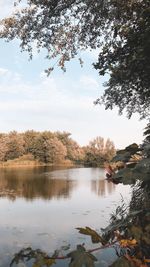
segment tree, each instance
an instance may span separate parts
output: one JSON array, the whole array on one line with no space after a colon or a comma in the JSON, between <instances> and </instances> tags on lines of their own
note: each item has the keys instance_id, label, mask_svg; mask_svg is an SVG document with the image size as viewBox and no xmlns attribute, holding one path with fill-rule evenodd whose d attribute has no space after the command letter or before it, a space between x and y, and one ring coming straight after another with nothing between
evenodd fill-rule
<instances>
[{"instance_id":1,"label":"tree","mask_svg":"<svg viewBox=\"0 0 150 267\"><path fill-rule=\"evenodd\" d=\"M57 163L65 159L66 153L66 148L60 140L55 136L56 134L49 131L44 131L46 132L37 133L36 137L34 137L34 142L33 142L31 147L29 148L31 149L30 151L34 156L35 158L40 160L41 162L48 163Z\"/></svg>"},{"instance_id":2,"label":"tree","mask_svg":"<svg viewBox=\"0 0 150 267\"><path fill-rule=\"evenodd\" d=\"M56 136L63 144L66 147L67 151L67 156L66 154L67 159L71 160L72 161L79 162L83 161L84 156L84 152L82 148L78 145L76 141L74 141L71 137L70 138L71 134L67 132L56 132Z\"/></svg>"},{"instance_id":3,"label":"tree","mask_svg":"<svg viewBox=\"0 0 150 267\"><path fill-rule=\"evenodd\" d=\"M113 142L108 138L106 141L104 150L105 158L109 161L115 156L116 152L115 146Z\"/></svg>"},{"instance_id":4,"label":"tree","mask_svg":"<svg viewBox=\"0 0 150 267\"><path fill-rule=\"evenodd\" d=\"M143 144L142 149L143 147L143 152L145 157L149 158L150 161L150 124L149 122L145 128L144 134L143 134L145 138Z\"/></svg>"},{"instance_id":5,"label":"tree","mask_svg":"<svg viewBox=\"0 0 150 267\"><path fill-rule=\"evenodd\" d=\"M84 148L85 152L85 158L84 160L86 164L90 165L99 166L97 165L102 165L105 163L103 162L109 161L112 159L115 154L115 147L113 142L109 139L106 140L106 143L103 137L98 136L91 141L90 141L88 146Z\"/></svg>"},{"instance_id":6,"label":"tree","mask_svg":"<svg viewBox=\"0 0 150 267\"><path fill-rule=\"evenodd\" d=\"M99 153L103 154L104 150L104 138L99 136L97 137L91 141L90 140L89 145L93 151L94 152L98 151Z\"/></svg>"},{"instance_id":7,"label":"tree","mask_svg":"<svg viewBox=\"0 0 150 267\"><path fill-rule=\"evenodd\" d=\"M144 143L149 143L150 145L150 124L149 122L145 128L145 130L143 134L145 137Z\"/></svg>"},{"instance_id":8,"label":"tree","mask_svg":"<svg viewBox=\"0 0 150 267\"><path fill-rule=\"evenodd\" d=\"M30 153L34 153L34 146L36 138L39 134L39 133L33 130L30 130L26 131L24 134L23 132L23 136L25 144L25 152L26 154Z\"/></svg>"},{"instance_id":9,"label":"tree","mask_svg":"<svg viewBox=\"0 0 150 267\"><path fill-rule=\"evenodd\" d=\"M130 145L124 149L116 152L118 153L116 155L113 159L114 162L121 162L125 163L121 166L125 168L123 168L113 175L113 179L116 181L120 181L126 184L129 183L134 184L138 180L143 181L147 184L149 184L150 175L150 145L149 132L150 134L149 127L149 123L145 129L144 134L145 138L143 142L144 143L139 146L134 143Z\"/></svg>"},{"instance_id":10,"label":"tree","mask_svg":"<svg viewBox=\"0 0 150 267\"><path fill-rule=\"evenodd\" d=\"M8 140L9 140L7 135L5 134L1 134L0 139L0 161L5 161L6 157L6 153L8 152Z\"/></svg>"},{"instance_id":11,"label":"tree","mask_svg":"<svg viewBox=\"0 0 150 267\"><path fill-rule=\"evenodd\" d=\"M59 163L65 160L65 159L67 152L66 147L61 143L63 142L59 141L57 137L53 137L55 138L52 138L44 142L44 144L46 148L45 155L46 159L46 163L47 162L54 164Z\"/></svg>"},{"instance_id":12,"label":"tree","mask_svg":"<svg viewBox=\"0 0 150 267\"><path fill-rule=\"evenodd\" d=\"M19 157L23 155L25 150L24 149L24 140L22 135L17 133L16 131L13 131L8 134L7 151L5 155L5 160L11 160Z\"/></svg>"},{"instance_id":13,"label":"tree","mask_svg":"<svg viewBox=\"0 0 150 267\"><path fill-rule=\"evenodd\" d=\"M126 109L129 118L134 112L138 112L142 118L150 115L150 18L149 14L150 10L150 1L148 0L71 0L29 0L26 8L18 11L12 16L1 21L1 25L0 38L5 38L10 41L18 37L21 41L21 45L22 50L27 50L32 58L32 46L36 43L38 51L44 47L47 51L47 59L56 58L59 66L65 71L65 62L76 56L78 52L88 48L93 49L99 49L99 53L98 62L94 65L101 75L109 74L109 81L105 84L106 89L102 97L95 102L98 103L103 103L106 109L111 109L116 105L119 109L119 113ZM54 67L50 67L47 71L48 75ZM83 60L79 58L81 65Z\"/></svg>"},{"instance_id":14,"label":"tree","mask_svg":"<svg viewBox=\"0 0 150 267\"><path fill-rule=\"evenodd\" d=\"M38 134L37 135L34 139L34 143L33 141L31 149L32 152L31 152L34 156L34 157L42 162L46 163L48 162L47 159L47 147L46 143L49 139L53 138L53 134L51 132L45 131L46 132L42 132Z\"/></svg>"}]
</instances>

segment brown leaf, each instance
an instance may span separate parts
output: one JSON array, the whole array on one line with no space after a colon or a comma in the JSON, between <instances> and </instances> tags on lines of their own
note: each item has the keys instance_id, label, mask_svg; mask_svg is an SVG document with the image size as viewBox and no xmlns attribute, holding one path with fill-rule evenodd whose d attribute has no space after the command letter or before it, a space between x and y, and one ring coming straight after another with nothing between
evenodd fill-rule
<instances>
[{"instance_id":1,"label":"brown leaf","mask_svg":"<svg viewBox=\"0 0 150 267\"><path fill-rule=\"evenodd\" d=\"M93 243L102 243L100 244L105 245L106 243L106 241L94 230L89 227L81 228L79 227L75 229L79 230L79 233L86 235L92 236L91 237L91 239Z\"/></svg>"}]
</instances>

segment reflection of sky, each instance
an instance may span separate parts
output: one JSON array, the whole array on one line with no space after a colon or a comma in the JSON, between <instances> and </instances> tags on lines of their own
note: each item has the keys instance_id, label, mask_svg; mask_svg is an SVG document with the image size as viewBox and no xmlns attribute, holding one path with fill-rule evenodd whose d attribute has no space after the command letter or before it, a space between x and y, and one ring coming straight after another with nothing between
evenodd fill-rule
<instances>
[{"instance_id":1,"label":"reflection of sky","mask_svg":"<svg viewBox=\"0 0 150 267\"><path fill-rule=\"evenodd\" d=\"M73 191L77 192L78 190L82 188L90 190L99 196L103 196L110 195L115 189L115 185L107 182L104 178L105 178L105 173L103 169L97 168L76 168L57 170L52 170L51 168L47 168L39 167L41 168L26 169L28 168L20 169L13 169L1 170L0 183L0 197L6 197L13 201L17 198L20 197L24 198L29 201L37 199L42 199L46 200L55 199L67 199L72 197Z\"/></svg>"},{"instance_id":2,"label":"reflection of sky","mask_svg":"<svg viewBox=\"0 0 150 267\"><path fill-rule=\"evenodd\" d=\"M50 176L60 175L60 180L64 180L61 177L68 172L69 180L72 172L72 179L75 180L75 172L78 176L74 188L72 188L68 198L63 198L46 200L42 197L33 201L27 201L23 198L18 198L13 202L5 198L0 199L0 232L1 236L0 245L0 254L4 259L6 251L10 253L10 254L15 252L21 248L30 245L41 248L48 251L51 251L67 243L67 242L71 243L73 247L78 243L86 242L87 246L91 247L92 245L89 238L77 233L76 227L81 227L90 226L90 227L98 230L102 227L104 227L108 224L110 213L116 208L119 199L121 199L120 192L124 198L129 197L130 186L114 185L101 178L104 170L87 168L83 169L75 169L63 171L57 171L49 174ZM48 171L45 175L48 176Z\"/></svg>"},{"instance_id":3,"label":"reflection of sky","mask_svg":"<svg viewBox=\"0 0 150 267\"><path fill-rule=\"evenodd\" d=\"M95 180L103 179L104 177L104 173L103 169L97 168L70 168L72 169L58 170L48 173L46 173L47 177L49 177L55 179L59 177L59 179L63 179L76 180L81 182L86 181L91 181L91 176L93 181L94 180L97 179Z\"/></svg>"}]
</instances>

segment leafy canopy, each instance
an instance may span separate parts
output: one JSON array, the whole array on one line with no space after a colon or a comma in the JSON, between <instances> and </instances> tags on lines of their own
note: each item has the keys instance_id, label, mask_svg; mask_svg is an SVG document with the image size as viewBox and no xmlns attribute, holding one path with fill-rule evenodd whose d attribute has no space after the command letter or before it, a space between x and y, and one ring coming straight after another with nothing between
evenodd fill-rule
<instances>
[{"instance_id":1,"label":"leafy canopy","mask_svg":"<svg viewBox=\"0 0 150 267\"><path fill-rule=\"evenodd\" d=\"M28 0L26 8L18 9L12 16L1 21L1 25L0 38L6 38L8 41L18 37L21 41L20 48L29 52L32 59L32 47L36 44L38 50L44 47L47 51L47 59L56 58L57 63L65 72L65 62L75 57L79 51L86 50L87 48L100 50L98 60L94 65L101 75L109 74L109 81L105 84L106 89L102 97L95 102L105 104L105 109L111 109L115 106L118 106L120 115L125 108L129 118L134 112L138 112L142 118L150 115L150 0L128 0L124 1L120 0ZM54 65L47 70L47 75L53 70ZM79 58L81 65L83 60Z\"/></svg>"},{"instance_id":2,"label":"leafy canopy","mask_svg":"<svg viewBox=\"0 0 150 267\"><path fill-rule=\"evenodd\" d=\"M112 161L117 163L119 168L119 161L121 165L118 172L114 173L112 179L117 182L117 181L122 182L125 184L135 184L137 180L144 181L148 184L150 180L150 124L148 123L144 131L144 134L145 138L143 142L144 143L139 146L134 143L125 148L125 149L117 151L116 155L113 159Z\"/></svg>"}]
</instances>

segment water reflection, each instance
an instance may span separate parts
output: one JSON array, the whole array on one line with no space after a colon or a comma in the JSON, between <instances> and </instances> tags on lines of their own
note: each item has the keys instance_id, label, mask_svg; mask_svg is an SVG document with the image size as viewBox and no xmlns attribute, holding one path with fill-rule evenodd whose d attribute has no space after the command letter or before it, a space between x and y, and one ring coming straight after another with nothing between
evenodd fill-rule
<instances>
[{"instance_id":1,"label":"water reflection","mask_svg":"<svg viewBox=\"0 0 150 267\"><path fill-rule=\"evenodd\" d=\"M8 267L15 253L21 249L29 246L35 249L38 248L49 253L62 246L70 244L73 251L76 244L85 243L87 249L91 248L91 241L89 237L82 236L78 234L76 228L88 226L94 229L104 228L108 224L109 220L110 214L116 206L117 201L120 200L120 192L124 196L128 196L130 190L129 186L115 185L104 180L104 173L103 169L97 168L77 168L58 170L50 168L35 168L33 169L1 169L0 172L0 225L0 266L4 267ZM68 266L58 262L55 267Z\"/></svg>"},{"instance_id":2,"label":"water reflection","mask_svg":"<svg viewBox=\"0 0 150 267\"><path fill-rule=\"evenodd\" d=\"M58 179L54 179L50 175L46 176L40 168L39 169L35 168L36 169L13 169L1 170L0 181L0 197L6 197L10 199L10 200L14 200L18 197L22 197L28 200L32 200L36 198L50 199L57 198L55 199L64 198L69 198L73 189L75 189L77 183L75 181L67 179L60 179L58 176Z\"/></svg>"},{"instance_id":3,"label":"water reflection","mask_svg":"<svg viewBox=\"0 0 150 267\"><path fill-rule=\"evenodd\" d=\"M32 200L36 198L41 198L46 200L51 199L70 198L73 192L77 187L86 186L90 187L92 192L99 196L105 196L112 193L115 189L115 185L113 183L109 183L103 179L103 175L104 175L100 169L90 169L80 168L82 169L57 170L38 168L34 168L30 169L2 169L0 176L0 197L6 197L13 201L18 197L22 197L28 200Z\"/></svg>"},{"instance_id":4,"label":"water reflection","mask_svg":"<svg viewBox=\"0 0 150 267\"><path fill-rule=\"evenodd\" d=\"M109 181L103 180L92 180L91 183L91 188L92 192L93 192L99 196L106 196L108 194L112 194L115 189L115 185L112 183L107 182Z\"/></svg>"}]
</instances>

